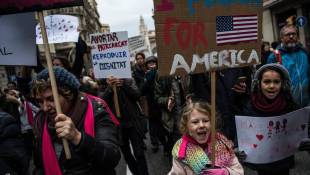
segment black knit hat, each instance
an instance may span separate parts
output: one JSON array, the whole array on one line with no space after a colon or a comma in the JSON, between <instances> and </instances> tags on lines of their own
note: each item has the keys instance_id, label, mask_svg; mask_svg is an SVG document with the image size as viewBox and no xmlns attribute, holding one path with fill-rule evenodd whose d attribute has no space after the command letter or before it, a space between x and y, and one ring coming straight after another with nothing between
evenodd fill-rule
<instances>
[{"instance_id":1,"label":"black knit hat","mask_svg":"<svg viewBox=\"0 0 310 175\"><path fill-rule=\"evenodd\" d=\"M80 86L80 84L77 78L71 73L65 69L60 67L53 67L54 72L56 81L58 87L67 87L73 90L78 90ZM42 80L42 79L46 80L49 78L48 69L45 69L39 73L36 78L38 80Z\"/></svg>"}]
</instances>

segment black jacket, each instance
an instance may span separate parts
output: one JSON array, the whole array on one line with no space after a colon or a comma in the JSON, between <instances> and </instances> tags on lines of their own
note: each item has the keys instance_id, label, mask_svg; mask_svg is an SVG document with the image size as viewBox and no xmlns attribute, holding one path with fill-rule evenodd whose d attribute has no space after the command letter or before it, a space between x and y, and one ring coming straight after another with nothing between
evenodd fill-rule
<instances>
[{"instance_id":1,"label":"black jacket","mask_svg":"<svg viewBox=\"0 0 310 175\"><path fill-rule=\"evenodd\" d=\"M123 86L117 88L119 106L121 115L119 121L120 119L120 124L121 128L130 128L134 127L142 138L144 135L146 131L146 126L145 119L140 110L137 104L137 102L141 96L140 90L137 87L134 79L125 79L124 84ZM110 86L106 86L103 92L100 96L103 99L107 101L113 111L115 112L114 102L113 95L113 90Z\"/></svg>"},{"instance_id":2,"label":"black jacket","mask_svg":"<svg viewBox=\"0 0 310 175\"><path fill-rule=\"evenodd\" d=\"M82 134L82 139L79 145L75 146L69 142L70 149L72 158L69 160L66 159L63 150L62 152L59 161L60 168L62 169L64 175L74 174L75 175L86 175L84 174L95 175L100 174L115 175L115 171L114 169L117 165L120 159L120 154L118 146L119 143L118 136L117 126L114 124L103 106L96 101L91 99L94 113L95 125L95 138L93 138L84 132L84 120L88 103L86 97L81 94L77 98L74 109L80 110L80 112L75 112L74 114L82 115L81 120L75 123L77 128ZM41 110L35 117L35 123L34 132L36 136L36 140L34 154L34 161L37 169L39 170L37 174L43 174L42 151L42 132L44 124L45 116Z\"/></svg>"},{"instance_id":3,"label":"black jacket","mask_svg":"<svg viewBox=\"0 0 310 175\"><path fill-rule=\"evenodd\" d=\"M7 113L3 112L0 108L0 174L4 174L8 173L13 174L18 174L22 175L27 174L27 172L29 160L26 153L26 149L22 139L21 134L20 128L17 122L14 117L13 117Z\"/></svg>"}]
</instances>

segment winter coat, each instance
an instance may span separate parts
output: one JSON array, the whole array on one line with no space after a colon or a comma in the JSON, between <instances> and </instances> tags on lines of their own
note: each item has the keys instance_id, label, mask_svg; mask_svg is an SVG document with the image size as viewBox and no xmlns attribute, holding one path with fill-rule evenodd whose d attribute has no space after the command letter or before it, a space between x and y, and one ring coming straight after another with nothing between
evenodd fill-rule
<instances>
[{"instance_id":1,"label":"winter coat","mask_svg":"<svg viewBox=\"0 0 310 175\"><path fill-rule=\"evenodd\" d=\"M187 92L186 88L188 87L186 77L182 79L179 78L181 77L164 77L156 78L155 87L155 99L161 110L162 114L162 120L164 128L169 132L177 131L178 129L178 125L180 120L180 116L182 111L183 105L185 105L185 99ZM175 105L172 109L172 111L168 111L167 107L168 105L168 101L170 96L173 96L175 100Z\"/></svg>"},{"instance_id":2,"label":"winter coat","mask_svg":"<svg viewBox=\"0 0 310 175\"><path fill-rule=\"evenodd\" d=\"M125 79L124 85L120 87L117 87L118 99L119 104L120 112L121 115L119 119L121 128L129 128L134 127L138 132L141 137L144 137L144 135L146 131L146 120L142 114L137 104L137 102L141 96L141 94L134 80L135 79ZM113 97L113 91L112 87L108 86L107 85L103 93L99 96L106 101L114 112L115 115L115 109Z\"/></svg>"},{"instance_id":3,"label":"winter coat","mask_svg":"<svg viewBox=\"0 0 310 175\"><path fill-rule=\"evenodd\" d=\"M83 175L87 174L92 175L98 175L103 173L109 175L115 175L115 171L114 169L117 165L120 159L120 154L118 146L119 143L117 127L112 121L102 104L92 99L91 102L93 107L95 138L85 133L84 126L84 121L86 114L88 102L85 94L79 94L75 103L72 115L82 115L76 118L81 119L75 123L76 128L82 133L82 139L77 147L69 142L69 146L72 158L68 161L65 157L64 151L62 149L59 161L59 165L64 175L74 174L75 175ZM39 111L35 118L34 130L35 138L36 138L34 154L34 162L36 166L36 174L43 174L42 149L42 133L45 120L45 115L43 111ZM49 128L51 137L56 137Z\"/></svg>"},{"instance_id":4,"label":"winter coat","mask_svg":"<svg viewBox=\"0 0 310 175\"><path fill-rule=\"evenodd\" d=\"M310 101L310 87L309 83L310 83L309 79L310 77L309 56L306 51L301 45L297 45L295 50L291 52L287 51L281 44L277 49L280 53L282 60L282 64L288 71L292 82L291 91L294 100L298 105L303 107L308 105ZM274 63L278 62L278 61L275 54L270 54L270 55L267 62L270 63Z\"/></svg>"},{"instance_id":5,"label":"winter coat","mask_svg":"<svg viewBox=\"0 0 310 175\"><path fill-rule=\"evenodd\" d=\"M19 175L27 174L28 167L29 163L29 159L27 155L26 149L22 139L21 134L20 128L15 118L0 109L0 174L4 174L8 173L13 174L21 174Z\"/></svg>"}]
</instances>

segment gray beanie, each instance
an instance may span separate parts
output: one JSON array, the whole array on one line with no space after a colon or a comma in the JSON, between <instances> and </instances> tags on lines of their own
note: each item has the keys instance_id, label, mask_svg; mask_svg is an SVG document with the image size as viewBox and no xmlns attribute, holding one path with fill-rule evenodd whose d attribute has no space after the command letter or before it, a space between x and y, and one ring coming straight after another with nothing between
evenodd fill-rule
<instances>
[{"instance_id":1,"label":"gray beanie","mask_svg":"<svg viewBox=\"0 0 310 175\"><path fill-rule=\"evenodd\" d=\"M56 81L58 87L67 87L73 90L78 90L80 86L79 80L71 73L65 69L60 67L56 67L58 66L54 67L53 68L54 72ZM39 80L43 79L46 80L49 78L48 69L44 69L39 73L37 74L36 79Z\"/></svg>"},{"instance_id":2,"label":"gray beanie","mask_svg":"<svg viewBox=\"0 0 310 175\"><path fill-rule=\"evenodd\" d=\"M254 77L252 81L251 90L252 92L256 90L254 89L258 89L260 79L259 81L259 79L265 71L267 69L277 70L279 71L276 71L280 73L282 78L283 78L284 85L283 85L285 89L290 88L291 84L291 80L289 74L289 73L286 68L282 65L277 63L269 63L271 64L266 64L261 67L255 72Z\"/></svg>"},{"instance_id":3,"label":"gray beanie","mask_svg":"<svg viewBox=\"0 0 310 175\"><path fill-rule=\"evenodd\" d=\"M146 64L151 61L153 61L157 62L157 57L153 56L150 56L146 58L145 61Z\"/></svg>"}]
</instances>

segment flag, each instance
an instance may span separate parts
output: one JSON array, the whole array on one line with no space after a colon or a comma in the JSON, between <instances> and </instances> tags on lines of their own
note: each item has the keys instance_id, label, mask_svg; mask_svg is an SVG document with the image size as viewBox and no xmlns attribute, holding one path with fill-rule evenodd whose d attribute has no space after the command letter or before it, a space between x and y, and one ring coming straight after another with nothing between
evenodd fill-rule
<instances>
[{"instance_id":1,"label":"flag","mask_svg":"<svg viewBox=\"0 0 310 175\"><path fill-rule=\"evenodd\" d=\"M237 16L217 16L216 19L216 41L217 45L221 45L238 43L243 42L257 41L258 37L258 16L256 15L241 15Z\"/></svg>"}]
</instances>

